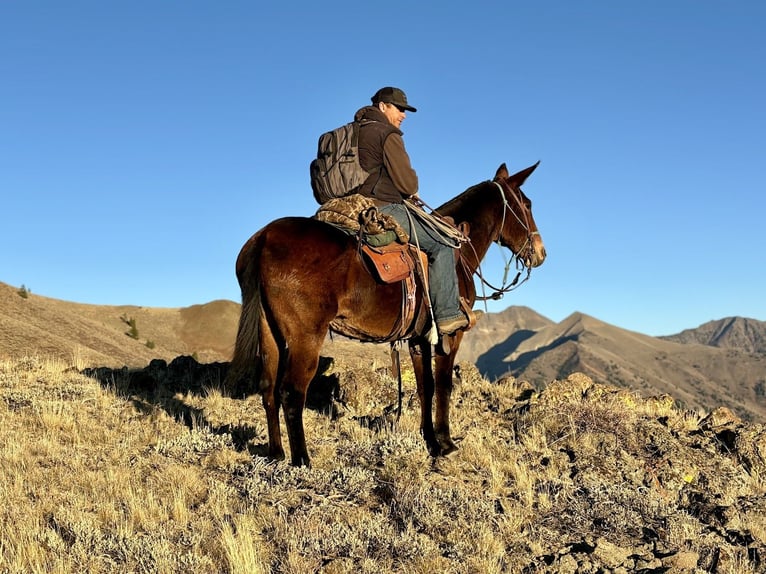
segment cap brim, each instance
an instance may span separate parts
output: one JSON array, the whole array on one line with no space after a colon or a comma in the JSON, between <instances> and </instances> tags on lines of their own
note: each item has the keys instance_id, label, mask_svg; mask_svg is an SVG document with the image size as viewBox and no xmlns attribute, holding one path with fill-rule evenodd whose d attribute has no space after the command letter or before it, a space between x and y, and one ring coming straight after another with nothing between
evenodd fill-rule
<instances>
[{"instance_id":1,"label":"cap brim","mask_svg":"<svg viewBox=\"0 0 766 574\"><path fill-rule=\"evenodd\" d=\"M373 104L375 105L380 102L387 103L395 106L401 109L413 112L415 112L418 110L416 108L409 105L403 105L391 100L387 99L381 99L377 101L373 99Z\"/></svg>"}]
</instances>

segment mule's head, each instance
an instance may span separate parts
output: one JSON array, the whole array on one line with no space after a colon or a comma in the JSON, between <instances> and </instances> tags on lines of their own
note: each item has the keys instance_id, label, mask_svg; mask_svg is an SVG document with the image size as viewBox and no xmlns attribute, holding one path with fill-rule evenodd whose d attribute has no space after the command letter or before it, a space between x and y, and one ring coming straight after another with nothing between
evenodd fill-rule
<instances>
[{"instance_id":1,"label":"mule's head","mask_svg":"<svg viewBox=\"0 0 766 574\"><path fill-rule=\"evenodd\" d=\"M520 188L530 174L535 170L539 163L539 162L513 175L509 175L505 163L499 167L493 180L502 191L504 215L497 240L500 244L508 248L529 268L536 267L542 264L546 257L546 251L532 213L532 205L530 201Z\"/></svg>"}]
</instances>

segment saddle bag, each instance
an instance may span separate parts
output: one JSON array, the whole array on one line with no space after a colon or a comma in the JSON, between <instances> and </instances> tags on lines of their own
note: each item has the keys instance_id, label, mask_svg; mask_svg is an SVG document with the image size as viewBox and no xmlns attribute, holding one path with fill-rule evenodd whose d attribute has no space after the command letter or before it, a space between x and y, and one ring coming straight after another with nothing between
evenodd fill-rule
<instances>
[{"instance_id":1,"label":"saddle bag","mask_svg":"<svg viewBox=\"0 0 766 574\"><path fill-rule=\"evenodd\" d=\"M412 274L414 269L414 262L409 253L410 248L408 244L402 244L394 242L377 248L364 243L361 246L362 258L374 276L383 283L394 283L404 280Z\"/></svg>"}]
</instances>

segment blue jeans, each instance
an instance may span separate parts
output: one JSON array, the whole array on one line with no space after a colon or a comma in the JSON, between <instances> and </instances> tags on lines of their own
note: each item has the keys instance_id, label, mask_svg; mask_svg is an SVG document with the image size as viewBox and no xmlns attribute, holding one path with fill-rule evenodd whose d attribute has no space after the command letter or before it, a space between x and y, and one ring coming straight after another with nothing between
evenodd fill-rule
<instances>
[{"instance_id":1,"label":"blue jeans","mask_svg":"<svg viewBox=\"0 0 766 574\"><path fill-rule=\"evenodd\" d=\"M415 235L420 249L428 255L429 265L429 288L434 317L437 322L453 319L462 315L459 303L459 294L457 281L456 264L453 241L442 236L436 231L425 225L414 214L411 221L408 209L402 204L389 204L379 208L379 212L392 216L410 236L410 244L416 244Z\"/></svg>"}]
</instances>

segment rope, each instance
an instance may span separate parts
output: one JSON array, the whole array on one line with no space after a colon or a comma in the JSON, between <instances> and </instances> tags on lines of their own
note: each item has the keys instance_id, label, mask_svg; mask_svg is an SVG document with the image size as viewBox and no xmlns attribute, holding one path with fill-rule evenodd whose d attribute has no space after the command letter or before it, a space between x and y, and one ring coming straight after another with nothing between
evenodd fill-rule
<instances>
[{"instance_id":1,"label":"rope","mask_svg":"<svg viewBox=\"0 0 766 574\"><path fill-rule=\"evenodd\" d=\"M420 268L424 295L423 299L429 314L430 322L431 326L429 330L428 337L429 343L433 345L438 342L438 332L430 298L430 290L427 279L428 275L423 265L421 257L417 256L417 264ZM418 251L421 251L417 235L417 231L414 222L413 212L410 208L407 201L403 202L407 208L407 213L411 235L411 239L414 238L415 245Z\"/></svg>"},{"instance_id":2,"label":"rope","mask_svg":"<svg viewBox=\"0 0 766 574\"><path fill-rule=\"evenodd\" d=\"M445 241L444 244L454 248L460 247L460 244L470 242L470 239L461 232L453 225L447 221L419 198L413 197L404 202L409 214L419 218L425 226L433 230L437 238L452 239L455 244L449 244ZM430 209L430 213L426 212L424 208Z\"/></svg>"}]
</instances>

